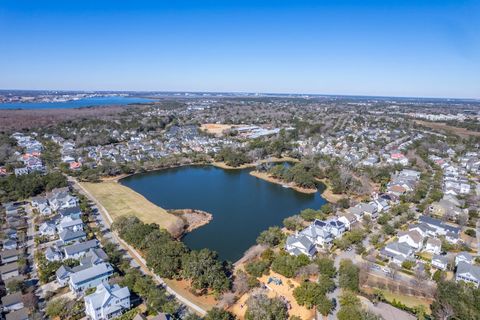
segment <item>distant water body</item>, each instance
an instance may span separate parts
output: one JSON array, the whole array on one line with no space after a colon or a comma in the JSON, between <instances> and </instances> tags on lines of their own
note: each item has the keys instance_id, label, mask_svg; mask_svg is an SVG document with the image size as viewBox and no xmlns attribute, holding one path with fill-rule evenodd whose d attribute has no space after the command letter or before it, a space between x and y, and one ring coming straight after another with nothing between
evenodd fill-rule
<instances>
[{"instance_id":1,"label":"distant water body","mask_svg":"<svg viewBox=\"0 0 480 320\"><path fill-rule=\"evenodd\" d=\"M5 109L25 109L29 110L46 109L68 109L95 106L120 105L125 105L135 103L145 103L155 101L151 99L133 97L115 96L110 96L108 97L95 97L69 101L65 102L43 102L21 103L0 103L0 110Z\"/></svg>"},{"instance_id":2,"label":"distant water body","mask_svg":"<svg viewBox=\"0 0 480 320\"><path fill-rule=\"evenodd\" d=\"M322 185L319 192L312 194L304 194L254 177L249 174L251 169L235 170L225 170L210 166L190 166L163 170L133 175L121 180L121 184L131 188L145 197L153 203L166 209L198 209L210 212L213 216L213 220L208 224L187 234L183 239L184 243L192 249L208 248L217 252L220 258L234 262L241 258L246 250L254 244L259 233L271 226L281 226L284 218L297 214L302 210L308 208L318 209L327 201L321 197Z\"/></svg>"}]
</instances>

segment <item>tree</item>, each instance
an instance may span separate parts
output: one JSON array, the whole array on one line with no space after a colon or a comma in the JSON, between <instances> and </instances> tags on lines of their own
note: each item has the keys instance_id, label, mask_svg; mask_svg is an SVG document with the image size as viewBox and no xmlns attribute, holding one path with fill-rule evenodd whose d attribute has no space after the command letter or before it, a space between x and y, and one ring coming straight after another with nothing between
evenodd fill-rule
<instances>
[{"instance_id":1,"label":"tree","mask_svg":"<svg viewBox=\"0 0 480 320\"><path fill-rule=\"evenodd\" d=\"M25 285L24 281L18 280L11 280L6 286L6 287L9 292L13 292L22 291L25 289Z\"/></svg>"},{"instance_id":2,"label":"tree","mask_svg":"<svg viewBox=\"0 0 480 320\"><path fill-rule=\"evenodd\" d=\"M269 270L270 264L270 262L265 260L259 260L261 261L256 261L249 263L245 266L245 270L251 275L256 277L260 277L264 274L267 274Z\"/></svg>"},{"instance_id":3,"label":"tree","mask_svg":"<svg viewBox=\"0 0 480 320\"><path fill-rule=\"evenodd\" d=\"M59 299L55 299L48 302L47 305L45 312L49 317L53 319L58 317L62 319L66 318L66 316L68 313L68 308L69 300L65 298L57 298Z\"/></svg>"},{"instance_id":4,"label":"tree","mask_svg":"<svg viewBox=\"0 0 480 320\"><path fill-rule=\"evenodd\" d=\"M361 303L358 297L352 292L347 290L343 292L339 299L340 305L341 307L337 314L338 320L344 320L361 319L362 317Z\"/></svg>"},{"instance_id":5,"label":"tree","mask_svg":"<svg viewBox=\"0 0 480 320\"><path fill-rule=\"evenodd\" d=\"M335 304L333 300L328 298L326 295L322 295L317 301L316 305L317 309L322 315L326 317L327 315L331 313L335 306Z\"/></svg>"},{"instance_id":6,"label":"tree","mask_svg":"<svg viewBox=\"0 0 480 320\"><path fill-rule=\"evenodd\" d=\"M203 249L199 251L193 251L183 257L182 262L183 269L182 272L183 276L192 280L192 286L196 289L206 289L210 288L218 293L223 292L229 289L231 282L227 275L230 271L227 269L225 264L220 263L217 259L217 253L207 249Z\"/></svg>"},{"instance_id":7,"label":"tree","mask_svg":"<svg viewBox=\"0 0 480 320\"><path fill-rule=\"evenodd\" d=\"M237 318L231 313L225 310L214 307L215 308L213 308L209 310L204 318L206 320L232 320Z\"/></svg>"},{"instance_id":8,"label":"tree","mask_svg":"<svg viewBox=\"0 0 480 320\"><path fill-rule=\"evenodd\" d=\"M438 283L442 281L446 278L446 273L441 270L437 270L433 275L432 279L436 282Z\"/></svg>"},{"instance_id":9,"label":"tree","mask_svg":"<svg viewBox=\"0 0 480 320\"><path fill-rule=\"evenodd\" d=\"M476 233L475 230L471 229L467 229L466 231L465 229L465 234L471 237L476 237Z\"/></svg>"},{"instance_id":10,"label":"tree","mask_svg":"<svg viewBox=\"0 0 480 320\"><path fill-rule=\"evenodd\" d=\"M309 265L310 261L308 257L304 255L294 256L284 253L276 256L272 263L272 270L283 275L289 279L295 275L299 268Z\"/></svg>"},{"instance_id":11,"label":"tree","mask_svg":"<svg viewBox=\"0 0 480 320\"><path fill-rule=\"evenodd\" d=\"M247 301L247 310L245 314L245 320L287 320L288 318L288 313L286 305L278 298L274 298L270 299L266 295L262 294L257 294L251 296Z\"/></svg>"},{"instance_id":12,"label":"tree","mask_svg":"<svg viewBox=\"0 0 480 320\"><path fill-rule=\"evenodd\" d=\"M402 267L408 270L410 270L415 266L415 262L410 260L406 260L402 262Z\"/></svg>"},{"instance_id":13,"label":"tree","mask_svg":"<svg viewBox=\"0 0 480 320\"><path fill-rule=\"evenodd\" d=\"M257 241L258 244L263 244L267 245L271 247L277 246L285 237L284 233L283 233L279 227L270 227L270 228L264 231L258 236Z\"/></svg>"},{"instance_id":14,"label":"tree","mask_svg":"<svg viewBox=\"0 0 480 320\"><path fill-rule=\"evenodd\" d=\"M326 257L318 257L315 262L318 264L319 268L319 273L327 276L331 278L335 277L337 271L334 265L334 261Z\"/></svg>"},{"instance_id":15,"label":"tree","mask_svg":"<svg viewBox=\"0 0 480 320\"><path fill-rule=\"evenodd\" d=\"M300 217L298 216L291 216L293 217L288 217L283 220L283 225L289 230L294 231L301 230L303 227L303 225Z\"/></svg>"},{"instance_id":16,"label":"tree","mask_svg":"<svg viewBox=\"0 0 480 320\"><path fill-rule=\"evenodd\" d=\"M322 296L325 296L324 288L317 283L305 281L299 286L294 289L293 294L298 304L307 308L310 309L318 304Z\"/></svg>"},{"instance_id":17,"label":"tree","mask_svg":"<svg viewBox=\"0 0 480 320\"><path fill-rule=\"evenodd\" d=\"M321 211L308 208L303 210L300 213L300 217L305 220L308 221L313 221L316 219L324 219L325 217Z\"/></svg>"},{"instance_id":18,"label":"tree","mask_svg":"<svg viewBox=\"0 0 480 320\"><path fill-rule=\"evenodd\" d=\"M359 292L359 269L350 259L345 259L340 262L339 273L339 286L344 289L348 289L354 292Z\"/></svg>"},{"instance_id":19,"label":"tree","mask_svg":"<svg viewBox=\"0 0 480 320\"><path fill-rule=\"evenodd\" d=\"M432 312L436 319L478 319L478 315L480 314L480 303L478 303L480 296L480 289L471 286L461 282L458 283L453 281L440 281L437 286L437 290L435 294L435 299L431 306L432 306Z\"/></svg>"}]
</instances>

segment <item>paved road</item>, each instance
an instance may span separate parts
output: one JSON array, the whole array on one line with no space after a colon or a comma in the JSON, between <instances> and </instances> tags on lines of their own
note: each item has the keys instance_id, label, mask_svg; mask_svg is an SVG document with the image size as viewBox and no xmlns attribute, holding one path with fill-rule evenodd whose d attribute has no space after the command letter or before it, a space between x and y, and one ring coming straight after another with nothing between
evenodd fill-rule
<instances>
[{"instance_id":1,"label":"paved road","mask_svg":"<svg viewBox=\"0 0 480 320\"><path fill-rule=\"evenodd\" d=\"M89 198L95 205L93 210L96 215L96 218L99 223L101 230L105 237L124 249L135 266L140 267L142 272L150 275L171 294L178 300L193 311L204 315L206 314L206 310L192 302L175 291L166 284L163 279L150 271L146 265L146 262L143 258L134 248L130 246L116 235L115 233L111 232L110 227L113 221L107 209L97 201L97 199L74 179L68 176L70 182L72 182L74 188Z\"/></svg>"}]
</instances>

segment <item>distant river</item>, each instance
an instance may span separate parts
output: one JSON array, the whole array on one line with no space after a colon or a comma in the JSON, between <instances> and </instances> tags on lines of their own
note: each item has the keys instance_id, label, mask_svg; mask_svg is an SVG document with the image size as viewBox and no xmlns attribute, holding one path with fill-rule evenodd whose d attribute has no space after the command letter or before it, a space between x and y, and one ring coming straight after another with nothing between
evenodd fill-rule
<instances>
[{"instance_id":1,"label":"distant river","mask_svg":"<svg viewBox=\"0 0 480 320\"><path fill-rule=\"evenodd\" d=\"M260 232L274 225L281 226L284 218L298 213L305 208L319 208L326 202L320 195L321 191L314 194L304 194L254 177L248 174L251 169L239 170L225 170L210 166L192 166L169 169L134 175L121 180L122 184L131 188L142 195L155 204L166 209L199 209L212 213L213 219L210 223L186 235L182 240L192 249L208 248L217 251L222 259L234 262L241 258L244 252L255 243L256 239Z\"/></svg>"},{"instance_id":2,"label":"distant river","mask_svg":"<svg viewBox=\"0 0 480 320\"><path fill-rule=\"evenodd\" d=\"M67 109L94 106L121 105L125 105L135 103L143 103L155 101L151 99L132 97L114 96L112 97L95 97L76 100L64 102L43 102L21 103L0 103L0 109L45 109Z\"/></svg>"}]
</instances>

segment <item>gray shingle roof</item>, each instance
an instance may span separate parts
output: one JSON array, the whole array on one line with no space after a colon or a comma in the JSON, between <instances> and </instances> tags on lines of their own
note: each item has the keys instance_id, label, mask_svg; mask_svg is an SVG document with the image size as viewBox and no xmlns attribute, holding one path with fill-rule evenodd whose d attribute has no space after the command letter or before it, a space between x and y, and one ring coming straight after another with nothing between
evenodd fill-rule
<instances>
[{"instance_id":1,"label":"gray shingle roof","mask_svg":"<svg viewBox=\"0 0 480 320\"><path fill-rule=\"evenodd\" d=\"M66 242L80 238L82 238L86 236L85 232L81 231L82 230L77 231L63 230L59 235L60 239L64 242Z\"/></svg>"},{"instance_id":2,"label":"gray shingle roof","mask_svg":"<svg viewBox=\"0 0 480 320\"><path fill-rule=\"evenodd\" d=\"M28 318L28 310L27 308L23 308L18 310L10 312L7 314L5 319L8 320L27 320Z\"/></svg>"},{"instance_id":3,"label":"gray shingle roof","mask_svg":"<svg viewBox=\"0 0 480 320\"><path fill-rule=\"evenodd\" d=\"M80 243L67 246L66 245L63 249L66 255L71 255L69 256L82 252L84 252L92 248L95 248L99 246L99 244L98 240L94 239Z\"/></svg>"},{"instance_id":4,"label":"gray shingle roof","mask_svg":"<svg viewBox=\"0 0 480 320\"><path fill-rule=\"evenodd\" d=\"M2 305L5 307L16 304L22 302L22 293L20 292L16 292L5 296L1 298Z\"/></svg>"},{"instance_id":5,"label":"gray shingle roof","mask_svg":"<svg viewBox=\"0 0 480 320\"><path fill-rule=\"evenodd\" d=\"M111 265L107 263L101 263L88 268L71 274L70 279L73 284L78 284L81 282L96 278L100 275L108 273L113 273L113 269Z\"/></svg>"},{"instance_id":6,"label":"gray shingle roof","mask_svg":"<svg viewBox=\"0 0 480 320\"><path fill-rule=\"evenodd\" d=\"M472 275L474 279L476 279L477 282L480 282L480 267L475 265L472 265L468 263L461 261L463 262L459 262L457 268L457 274L463 274L468 273Z\"/></svg>"}]
</instances>

